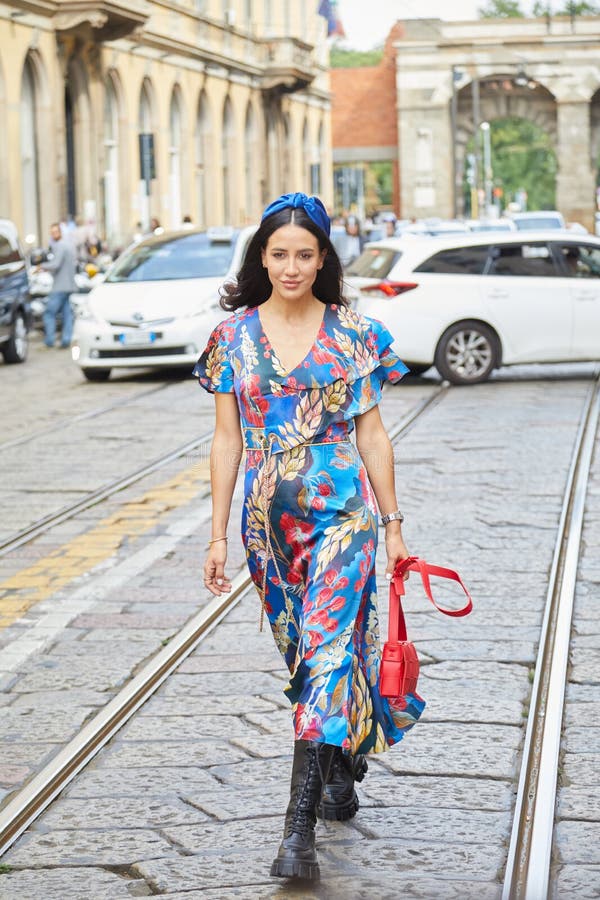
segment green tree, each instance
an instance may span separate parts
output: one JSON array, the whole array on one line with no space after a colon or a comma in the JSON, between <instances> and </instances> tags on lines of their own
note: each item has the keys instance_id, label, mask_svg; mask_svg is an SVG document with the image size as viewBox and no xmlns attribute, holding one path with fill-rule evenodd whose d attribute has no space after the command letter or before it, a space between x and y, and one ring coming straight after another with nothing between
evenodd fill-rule
<instances>
[{"instance_id":1,"label":"green tree","mask_svg":"<svg viewBox=\"0 0 600 900\"><path fill-rule=\"evenodd\" d=\"M508 18L523 17L525 15L520 6L519 0L488 0L487 4L483 7L479 8L478 13L480 18Z\"/></svg>"},{"instance_id":2,"label":"green tree","mask_svg":"<svg viewBox=\"0 0 600 900\"><path fill-rule=\"evenodd\" d=\"M334 46L330 49L330 68L377 66L383 58L383 50L377 49L366 51L360 51L348 49L344 49Z\"/></svg>"},{"instance_id":3,"label":"green tree","mask_svg":"<svg viewBox=\"0 0 600 900\"><path fill-rule=\"evenodd\" d=\"M596 15L600 14L600 7L598 3L594 2L565 2L561 8L552 11L553 15L562 16L577 16Z\"/></svg>"},{"instance_id":4,"label":"green tree","mask_svg":"<svg viewBox=\"0 0 600 900\"><path fill-rule=\"evenodd\" d=\"M505 207L513 199L518 191L524 190L528 193L528 209L548 209L555 208L557 163L550 136L532 121L519 118L507 118L491 122L490 137L494 184L503 190L502 202ZM467 144L467 152L473 152L473 139ZM468 185L464 186L468 195Z\"/></svg>"},{"instance_id":5,"label":"green tree","mask_svg":"<svg viewBox=\"0 0 600 900\"><path fill-rule=\"evenodd\" d=\"M571 16L600 15L600 5L596 2L564 2L562 6L555 8L553 3L548 0L536 0L533 6L532 13L533 17L543 17L547 15L562 16Z\"/></svg>"}]
</instances>

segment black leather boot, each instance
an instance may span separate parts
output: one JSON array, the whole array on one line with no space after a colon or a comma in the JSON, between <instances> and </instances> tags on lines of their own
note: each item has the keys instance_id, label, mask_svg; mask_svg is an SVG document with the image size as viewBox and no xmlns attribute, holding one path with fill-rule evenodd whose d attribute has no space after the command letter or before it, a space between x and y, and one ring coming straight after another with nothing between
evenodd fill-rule
<instances>
[{"instance_id":1,"label":"black leather boot","mask_svg":"<svg viewBox=\"0 0 600 900\"><path fill-rule=\"evenodd\" d=\"M320 875L315 846L315 827L317 816L317 807L320 802L324 784L327 779L335 747L325 744L313 742L302 742L305 746L295 749L290 802L288 809L283 839L270 871L271 876L287 878L301 878L315 881L319 879Z\"/></svg>"},{"instance_id":2,"label":"black leather boot","mask_svg":"<svg viewBox=\"0 0 600 900\"><path fill-rule=\"evenodd\" d=\"M336 748L328 779L324 787L321 805L318 814L328 820L346 821L354 817L359 807L359 801L354 786L356 781L361 782L369 768L365 756L360 754L355 756L344 754L340 748Z\"/></svg>"}]
</instances>

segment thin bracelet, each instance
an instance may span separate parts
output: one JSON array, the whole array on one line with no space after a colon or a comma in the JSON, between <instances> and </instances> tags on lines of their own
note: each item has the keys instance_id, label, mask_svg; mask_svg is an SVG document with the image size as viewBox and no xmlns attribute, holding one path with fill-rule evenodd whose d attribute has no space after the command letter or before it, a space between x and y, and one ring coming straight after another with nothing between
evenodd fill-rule
<instances>
[{"instance_id":1,"label":"thin bracelet","mask_svg":"<svg viewBox=\"0 0 600 900\"><path fill-rule=\"evenodd\" d=\"M229 537L226 536L222 537L217 537L219 538L209 540L208 543L210 545L216 542L223 541L227 541Z\"/></svg>"}]
</instances>

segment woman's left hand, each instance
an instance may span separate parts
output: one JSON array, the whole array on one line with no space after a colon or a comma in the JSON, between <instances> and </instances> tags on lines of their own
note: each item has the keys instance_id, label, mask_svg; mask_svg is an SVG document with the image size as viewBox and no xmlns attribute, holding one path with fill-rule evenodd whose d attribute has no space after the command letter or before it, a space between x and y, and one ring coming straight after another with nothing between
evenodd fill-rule
<instances>
[{"instance_id":1,"label":"woman's left hand","mask_svg":"<svg viewBox=\"0 0 600 900\"><path fill-rule=\"evenodd\" d=\"M397 563L401 560L406 559L410 554L405 544L400 532L392 531L388 526L386 529L385 541L387 558L387 563L385 576L388 581L391 580L393 572ZM403 577L406 582L410 572L406 572Z\"/></svg>"}]
</instances>

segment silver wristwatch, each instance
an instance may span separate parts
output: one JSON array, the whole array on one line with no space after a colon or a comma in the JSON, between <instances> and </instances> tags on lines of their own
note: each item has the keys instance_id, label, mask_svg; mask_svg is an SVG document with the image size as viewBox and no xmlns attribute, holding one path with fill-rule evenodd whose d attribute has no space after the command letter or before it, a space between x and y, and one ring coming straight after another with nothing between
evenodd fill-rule
<instances>
[{"instance_id":1,"label":"silver wristwatch","mask_svg":"<svg viewBox=\"0 0 600 900\"><path fill-rule=\"evenodd\" d=\"M397 520L401 523L404 521L404 517L402 513L398 510L381 516L381 521L384 526L388 524L389 522Z\"/></svg>"}]
</instances>

